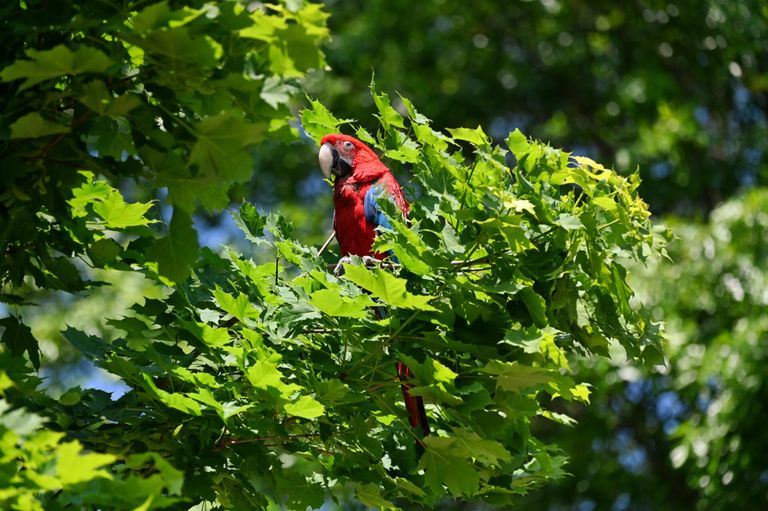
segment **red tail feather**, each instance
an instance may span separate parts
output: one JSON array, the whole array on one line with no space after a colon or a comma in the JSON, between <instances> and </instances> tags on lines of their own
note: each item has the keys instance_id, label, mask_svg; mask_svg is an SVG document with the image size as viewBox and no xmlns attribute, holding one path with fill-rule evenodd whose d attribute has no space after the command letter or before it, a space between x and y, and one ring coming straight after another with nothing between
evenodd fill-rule
<instances>
[{"instance_id":1,"label":"red tail feather","mask_svg":"<svg viewBox=\"0 0 768 511\"><path fill-rule=\"evenodd\" d=\"M430 435L430 430L422 398L419 396L412 396L409 391L412 386L407 384L402 384L401 388L406 408L408 412L409 422L412 427L421 429L424 437ZM410 379L411 374L410 369L401 362L397 362L396 367L400 380L404 382Z\"/></svg>"}]
</instances>

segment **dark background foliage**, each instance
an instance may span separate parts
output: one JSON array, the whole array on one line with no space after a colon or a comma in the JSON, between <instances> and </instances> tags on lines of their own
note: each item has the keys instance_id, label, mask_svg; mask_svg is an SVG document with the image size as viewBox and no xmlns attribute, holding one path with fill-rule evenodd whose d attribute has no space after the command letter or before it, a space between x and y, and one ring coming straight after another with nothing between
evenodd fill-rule
<instances>
[{"instance_id":1,"label":"dark background foliage","mask_svg":"<svg viewBox=\"0 0 768 511\"><path fill-rule=\"evenodd\" d=\"M329 72L313 76L309 91L323 98L335 112L365 121L371 104L365 86L372 71L381 89L403 92L440 126L481 125L498 138L517 127L533 136L616 165L619 170L634 170L638 164L644 181L642 192L656 213L706 211L743 187L768 181L764 168L768 121L765 114L768 103L768 23L764 1L695 0L618 2L541 0L512 2L480 1L470 4L446 0L349 2L327 1L332 38L328 48Z\"/></svg>"}]
</instances>

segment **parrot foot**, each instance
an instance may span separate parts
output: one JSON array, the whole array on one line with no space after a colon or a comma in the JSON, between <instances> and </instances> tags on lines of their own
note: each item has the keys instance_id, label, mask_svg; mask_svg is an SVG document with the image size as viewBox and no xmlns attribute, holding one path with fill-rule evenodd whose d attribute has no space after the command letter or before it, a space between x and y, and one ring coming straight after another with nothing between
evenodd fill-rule
<instances>
[{"instance_id":1,"label":"parrot foot","mask_svg":"<svg viewBox=\"0 0 768 511\"><path fill-rule=\"evenodd\" d=\"M335 266L333 270L334 275L339 276L344 273L344 269L343 265L348 264L352 262L352 258L349 256L343 256L338 262ZM365 255L361 257L364 266L368 267L379 266L381 263L381 261L374 257Z\"/></svg>"},{"instance_id":2,"label":"parrot foot","mask_svg":"<svg viewBox=\"0 0 768 511\"><path fill-rule=\"evenodd\" d=\"M343 265L351 262L351 257L349 256L343 256L338 262L335 267L333 271L334 275L339 276L344 273L344 269Z\"/></svg>"}]
</instances>

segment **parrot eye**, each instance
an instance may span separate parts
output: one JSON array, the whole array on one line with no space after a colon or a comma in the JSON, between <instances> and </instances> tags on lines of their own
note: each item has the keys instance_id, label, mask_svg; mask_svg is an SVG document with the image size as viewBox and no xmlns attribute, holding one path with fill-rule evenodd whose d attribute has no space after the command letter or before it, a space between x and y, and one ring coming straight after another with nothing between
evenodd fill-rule
<instances>
[{"instance_id":1,"label":"parrot eye","mask_svg":"<svg viewBox=\"0 0 768 511\"><path fill-rule=\"evenodd\" d=\"M353 147L353 143L349 142L350 141L345 141L344 144L344 148L347 149L352 149Z\"/></svg>"}]
</instances>

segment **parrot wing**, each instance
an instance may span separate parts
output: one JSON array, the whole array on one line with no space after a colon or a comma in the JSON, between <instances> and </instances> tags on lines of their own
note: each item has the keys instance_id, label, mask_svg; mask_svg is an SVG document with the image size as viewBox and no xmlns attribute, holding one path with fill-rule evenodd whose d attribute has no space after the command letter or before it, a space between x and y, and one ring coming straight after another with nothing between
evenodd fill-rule
<instances>
[{"instance_id":1,"label":"parrot wing","mask_svg":"<svg viewBox=\"0 0 768 511\"><path fill-rule=\"evenodd\" d=\"M384 192L377 184L369 188L364 197L364 210L366 221L375 228L381 226L385 228L391 229L392 227L387 217L379 207L378 203L378 199L382 196Z\"/></svg>"}]
</instances>

